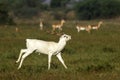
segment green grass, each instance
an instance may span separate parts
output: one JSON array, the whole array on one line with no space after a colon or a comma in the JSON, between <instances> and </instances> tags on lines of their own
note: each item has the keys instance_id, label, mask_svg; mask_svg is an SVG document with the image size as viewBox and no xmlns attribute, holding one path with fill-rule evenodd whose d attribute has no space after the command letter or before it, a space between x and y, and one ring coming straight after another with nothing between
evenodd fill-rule
<instances>
[{"instance_id":1,"label":"green grass","mask_svg":"<svg viewBox=\"0 0 120 80\"><path fill-rule=\"evenodd\" d=\"M47 71L47 56L42 54L38 56L38 53L31 54L30 56L26 58L20 70L16 70L19 64L15 64L15 62L18 58L20 49L25 48L26 48L25 43L25 39L28 38L33 38L40 39L48 41L56 41L56 43L59 39L59 36L48 33L48 30L51 30L50 26L43 31L39 31L39 26L35 25L16 25L18 26L20 30L19 32L15 32L15 27L17 26L7 26L9 27L0 26L0 80L120 80L120 24L118 21L110 20L105 20L103 25L102 26L98 31L96 30L92 30L92 31L89 35L86 31L82 31L78 34L76 28L75 30L74 22L68 22L64 25L63 32L72 36L72 38L67 44L64 50L62 51L63 53L62 55L65 62L68 67L67 71L57 59L54 55L52 58L51 69ZM94 21L82 21L79 23L87 23L85 24L96 22Z\"/></svg>"}]
</instances>

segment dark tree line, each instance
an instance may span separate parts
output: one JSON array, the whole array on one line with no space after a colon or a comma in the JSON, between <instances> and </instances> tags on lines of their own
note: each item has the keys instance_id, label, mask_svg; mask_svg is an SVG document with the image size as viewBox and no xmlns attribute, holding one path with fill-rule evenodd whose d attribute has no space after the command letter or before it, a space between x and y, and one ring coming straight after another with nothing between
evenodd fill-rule
<instances>
[{"instance_id":1,"label":"dark tree line","mask_svg":"<svg viewBox=\"0 0 120 80\"><path fill-rule=\"evenodd\" d=\"M12 19L14 15L14 17L25 18L31 18L35 16L37 17L38 16L45 11L47 11L47 14L45 13L46 16L49 12L49 16L53 16L55 20L56 19L60 19L62 18L71 19L84 19L89 20L89 19L106 18L111 18L115 17L120 16L120 0L79 0L79 2L73 3L72 4L73 7L72 8L67 6L71 1L76 2L73 0L51 0L51 1L50 5L43 4L43 1L45 0L0 0L0 24L4 23L8 24L14 21ZM12 12L12 16L11 14Z\"/></svg>"},{"instance_id":2,"label":"dark tree line","mask_svg":"<svg viewBox=\"0 0 120 80\"><path fill-rule=\"evenodd\" d=\"M7 4L1 4L0 2L0 24L15 24L11 16L9 16L9 10L7 6Z\"/></svg>"},{"instance_id":3,"label":"dark tree line","mask_svg":"<svg viewBox=\"0 0 120 80\"><path fill-rule=\"evenodd\" d=\"M80 19L89 19L104 18L111 18L115 17L120 16L120 1L118 0L87 0L83 1L77 4L75 8L77 15L79 18Z\"/></svg>"}]
</instances>

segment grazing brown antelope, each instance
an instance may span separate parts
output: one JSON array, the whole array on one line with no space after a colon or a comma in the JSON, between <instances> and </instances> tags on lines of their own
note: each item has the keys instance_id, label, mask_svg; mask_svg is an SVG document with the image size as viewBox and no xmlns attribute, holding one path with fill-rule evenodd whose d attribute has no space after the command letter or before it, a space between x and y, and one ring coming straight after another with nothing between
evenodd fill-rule
<instances>
[{"instance_id":1,"label":"grazing brown antelope","mask_svg":"<svg viewBox=\"0 0 120 80\"><path fill-rule=\"evenodd\" d=\"M98 30L103 22L101 21L97 24L99 25L90 25L91 27L91 29Z\"/></svg>"},{"instance_id":2,"label":"grazing brown antelope","mask_svg":"<svg viewBox=\"0 0 120 80\"><path fill-rule=\"evenodd\" d=\"M62 27L65 22L66 21L62 19L60 23L58 23L52 24L52 32L53 32L57 29L59 29L59 31L62 31Z\"/></svg>"},{"instance_id":3,"label":"grazing brown antelope","mask_svg":"<svg viewBox=\"0 0 120 80\"><path fill-rule=\"evenodd\" d=\"M90 33L91 27L90 25L86 26L83 26L77 25L76 28L78 32L86 30L84 31L88 31L86 32Z\"/></svg>"},{"instance_id":4,"label":"grazing brown antelope","mask_svg":"<svg viewBox=\"0 0 120 80\"><path fill-rule=\"evenodd\" d=\"M43 30L43 22L40 18L40 30Z\"/></svg>"},{"instance_id":5,"label":"grazing brown antelope","mask_svg":"<svg viewBox=\"0 0 120 80\"><path fill-rule=\"evenodd\" d=\"M19 31L18 27L15 27L15 31L18 32Z\"/></svg>"}]
</instances>

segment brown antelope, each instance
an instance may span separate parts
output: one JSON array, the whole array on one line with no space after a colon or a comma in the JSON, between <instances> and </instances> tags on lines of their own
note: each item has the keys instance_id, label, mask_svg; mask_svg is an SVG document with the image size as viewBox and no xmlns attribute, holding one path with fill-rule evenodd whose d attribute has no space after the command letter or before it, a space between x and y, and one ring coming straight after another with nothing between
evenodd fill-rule
<instances>
[{"instance_id":1,"label":"brown antelope","mask_svg":"<svg viewBox=\"0 0 120 80\"><path fill-rule=\"evenodd\" d=\"M43 22L40 18L40 30L43 30Z\"/></svg>"},{"instance_id":2,"label":"brown antelope","mask_svg":"<svg viewBox=\"0 0 120 80\"><path fill-rule=\"evenodd\" d=\"M15 27L15 30L17 33L19 29L17 28L19 27Z\"/></svg>"},{"instance_id":3,"label":"brown antelope","mask_svg":"<svg viewBox=\"0 0 120 80\"><path fill-rule=\"evenodd\" d=\"M77 25L76 28L78 32L85 30L86 31L89 33L90 33L91 27L90 25L86 26L83 26Z\"/></svg>"},{"instance_id":4,"label":"brown antelope","mask_svg":"<svg viewBox=\"0 0 120 80\"><path fill-rule=\"evenodd\" d=\"M89 25L91 26L91 30L92 29L98 30L103 22L101 21L97 24L99 25Z\"/></svg>"},{"instance_id":5,"label":"brown antelope","mask_svg":"<svg viewBox=\"0 0 120 80\"><path fill-rule=\"evenodd\" d=\"M62 19L60 23L53 24L52 27L52 33L53 31L54 33L55 29L59 29L59 31L62 31L62 27L65 22L66 21Z\"/></svg>"}]
</instances>

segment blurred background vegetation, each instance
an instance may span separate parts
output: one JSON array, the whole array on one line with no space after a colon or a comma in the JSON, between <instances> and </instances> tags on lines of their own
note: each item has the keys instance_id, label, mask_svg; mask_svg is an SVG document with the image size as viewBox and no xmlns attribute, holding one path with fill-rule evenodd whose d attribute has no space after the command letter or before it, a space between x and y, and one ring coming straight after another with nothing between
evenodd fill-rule
<instances>
[{"instance_id":1,"label":"blurred background vegetation","mask_svg":"<svg viewBox=\"0 0 120 80\"><path fill-rule=\"evenodd\" d=\"M63 18L67 20L83 20L100 19L106 19L115 18L120 16L120 0L0 0L0 24L15 24L15 21L21 19L26 19L31 20L29 19L39 20L41 18L45 20L59 20Z\"/></svg>"}]
</instances>

